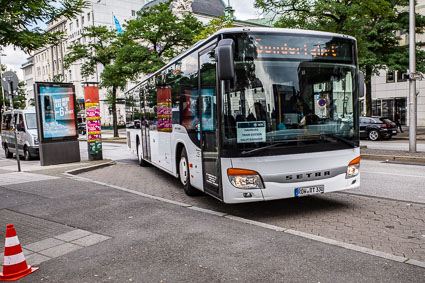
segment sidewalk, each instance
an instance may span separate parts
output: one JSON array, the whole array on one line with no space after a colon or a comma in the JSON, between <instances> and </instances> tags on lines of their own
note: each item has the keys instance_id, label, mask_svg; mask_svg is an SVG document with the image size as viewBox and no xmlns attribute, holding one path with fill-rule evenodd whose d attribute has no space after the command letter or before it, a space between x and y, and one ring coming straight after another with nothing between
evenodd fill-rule
<instances>
[{"instance_id":1,"label":"sidewalk","mask_svg":"<svg viewBox=\"0 0 425 283\"><path fill-rule=\"evenodd\" d=\"M402 126L403 132L403 133L398 132L397 135L392 137L392 139L397 140L409 140L409 127L407 126ZM417 136L417 140L425 140L425 127L417 127L417 131L416 136Z\"/></svg>"}]
</instances>

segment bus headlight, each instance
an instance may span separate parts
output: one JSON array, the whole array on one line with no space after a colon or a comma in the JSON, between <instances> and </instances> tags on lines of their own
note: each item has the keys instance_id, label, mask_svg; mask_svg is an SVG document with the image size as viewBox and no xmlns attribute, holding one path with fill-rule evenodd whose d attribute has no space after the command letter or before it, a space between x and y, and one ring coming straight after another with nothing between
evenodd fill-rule
<instances>
[{"instance_id":1,"label":"bus headlight","mask_svg":"<svg viewBox=\"0 0 425 283\"><path fill-rule=\"evenodd\" d=\"M346 179L354 177L358 175L359 174L360 160L360 156L351 161L348 165L346 175Z\"/></svg>"},{"instance_id":2,"label":"bus headlight","mask_svg":"<svg viewBox=\"0 0 425 283\"><path fill-rule=\"evenodd\" d=\"M230 182L234 187L241 189L260 189L264 188L262 181L258 172L251 170L233 168L229 168L227 171Z\"/></svg>"}]
</instances>

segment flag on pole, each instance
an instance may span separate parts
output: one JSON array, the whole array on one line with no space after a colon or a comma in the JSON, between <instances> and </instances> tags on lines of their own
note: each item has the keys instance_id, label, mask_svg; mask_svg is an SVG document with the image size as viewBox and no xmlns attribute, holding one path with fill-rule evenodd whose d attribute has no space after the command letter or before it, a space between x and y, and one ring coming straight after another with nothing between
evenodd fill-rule
<instances>
[{"instance_id":1,"label":"flag on pole","mask_svg":"<svg viewBox=\"0 0 425 283\"><path fill-rule=\"evenodd\" d=\"M123 32L120 24L118 20L115 16L116 15L113 15L115 24L116 30L118 34L122 34Z\"/></svg>"}]
</instances>

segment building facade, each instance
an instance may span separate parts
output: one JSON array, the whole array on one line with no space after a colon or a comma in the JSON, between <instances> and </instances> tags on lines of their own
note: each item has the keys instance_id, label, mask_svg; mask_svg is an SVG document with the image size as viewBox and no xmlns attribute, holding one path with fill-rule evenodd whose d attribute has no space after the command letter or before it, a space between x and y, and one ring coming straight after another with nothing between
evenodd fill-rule
<instances>
[{"instance_id":1,"label":"building facade","mask_svg":"<svg viewBox=\"0 0 425 283\"><path fill-rule=\"evenodd\" d=\"M409 82L406 78L407 70L405 71L381 70L378 76L372 76L372 110L373 116L387 117L394 120L396 112L400 113L402 124L409 125ZM424 127L425 125L425 80L416 80L417 106L417 125ZM422 15L425 15L425 0L417 0L416 12ZM402 46L408 44L409 36L407 32L401 30L400 34ZM416 42L425 42L425 34L416 34Z\"/></svg>"},{"instance_id":2,"label":"building facade","mask_svg":"<svg viewBox=\"0 0 425 283\"><path fill-rule=\"evenodd\" d=\"M65 70L63 60L70 46L77 42L84 44L94 40L83 36L84 28L91 26L105 26L112 30L115 30L114 16L117 18L121 25L130 20L136 18L136 12L145 4L145 0L89 0L90 5L86 8L75 18L71 20L63 19L48 23L47 31L50 32L62 31L65 37L56 45L47 46L35 51L25 64L22 67L27 85L27 101L34 97L32 84L37 81L50 82L55 81L73 83L75 87L77 99L77 103L81 104L79 108L83 108L84 98L84 82L100 82L100 75L104 69L101 65L97 65L95 73L91 76L85 78L81 74L82 59L74 63ZM106 96L107 90L101 88L99 92L100 98L102 123L107 125L112 124L112 113L109 106L106 102ZM117 110L118 123L124 123L124 105L118 105ZM80 121L84 121L84 110L77 115ZM31 80L31 74L34 76Z\"/></svg>"}]
</instances>

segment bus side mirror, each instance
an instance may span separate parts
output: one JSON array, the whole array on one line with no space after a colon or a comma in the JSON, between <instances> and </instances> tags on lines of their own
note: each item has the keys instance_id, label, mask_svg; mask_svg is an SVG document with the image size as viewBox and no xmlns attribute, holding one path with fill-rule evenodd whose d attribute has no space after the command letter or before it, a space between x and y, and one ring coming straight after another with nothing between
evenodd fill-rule
<instances>
[{"instance_id":1,"label":"bus side mirror","mask_svg":"<svg viewBox=\"0 0 425 283\"><path fill-rule=\"evenodd\" d=\"M359 97L364 97L365 93L364 82L365 84L364 79L364 73L361 71L359 71Z\"/></svg>"},{"instance_id":2,"label":"bus side mirror","mask_svg":"<svg viewBox=\"0 0 425 283\"><path fill-rule=\"evenodd\" d=\"M233 39L221 39L218 44L215 51L215 57L218 67L218 80L233 80L235 76L234 65L234 59L235 45Z\"/></svg>"}]
</instances>

